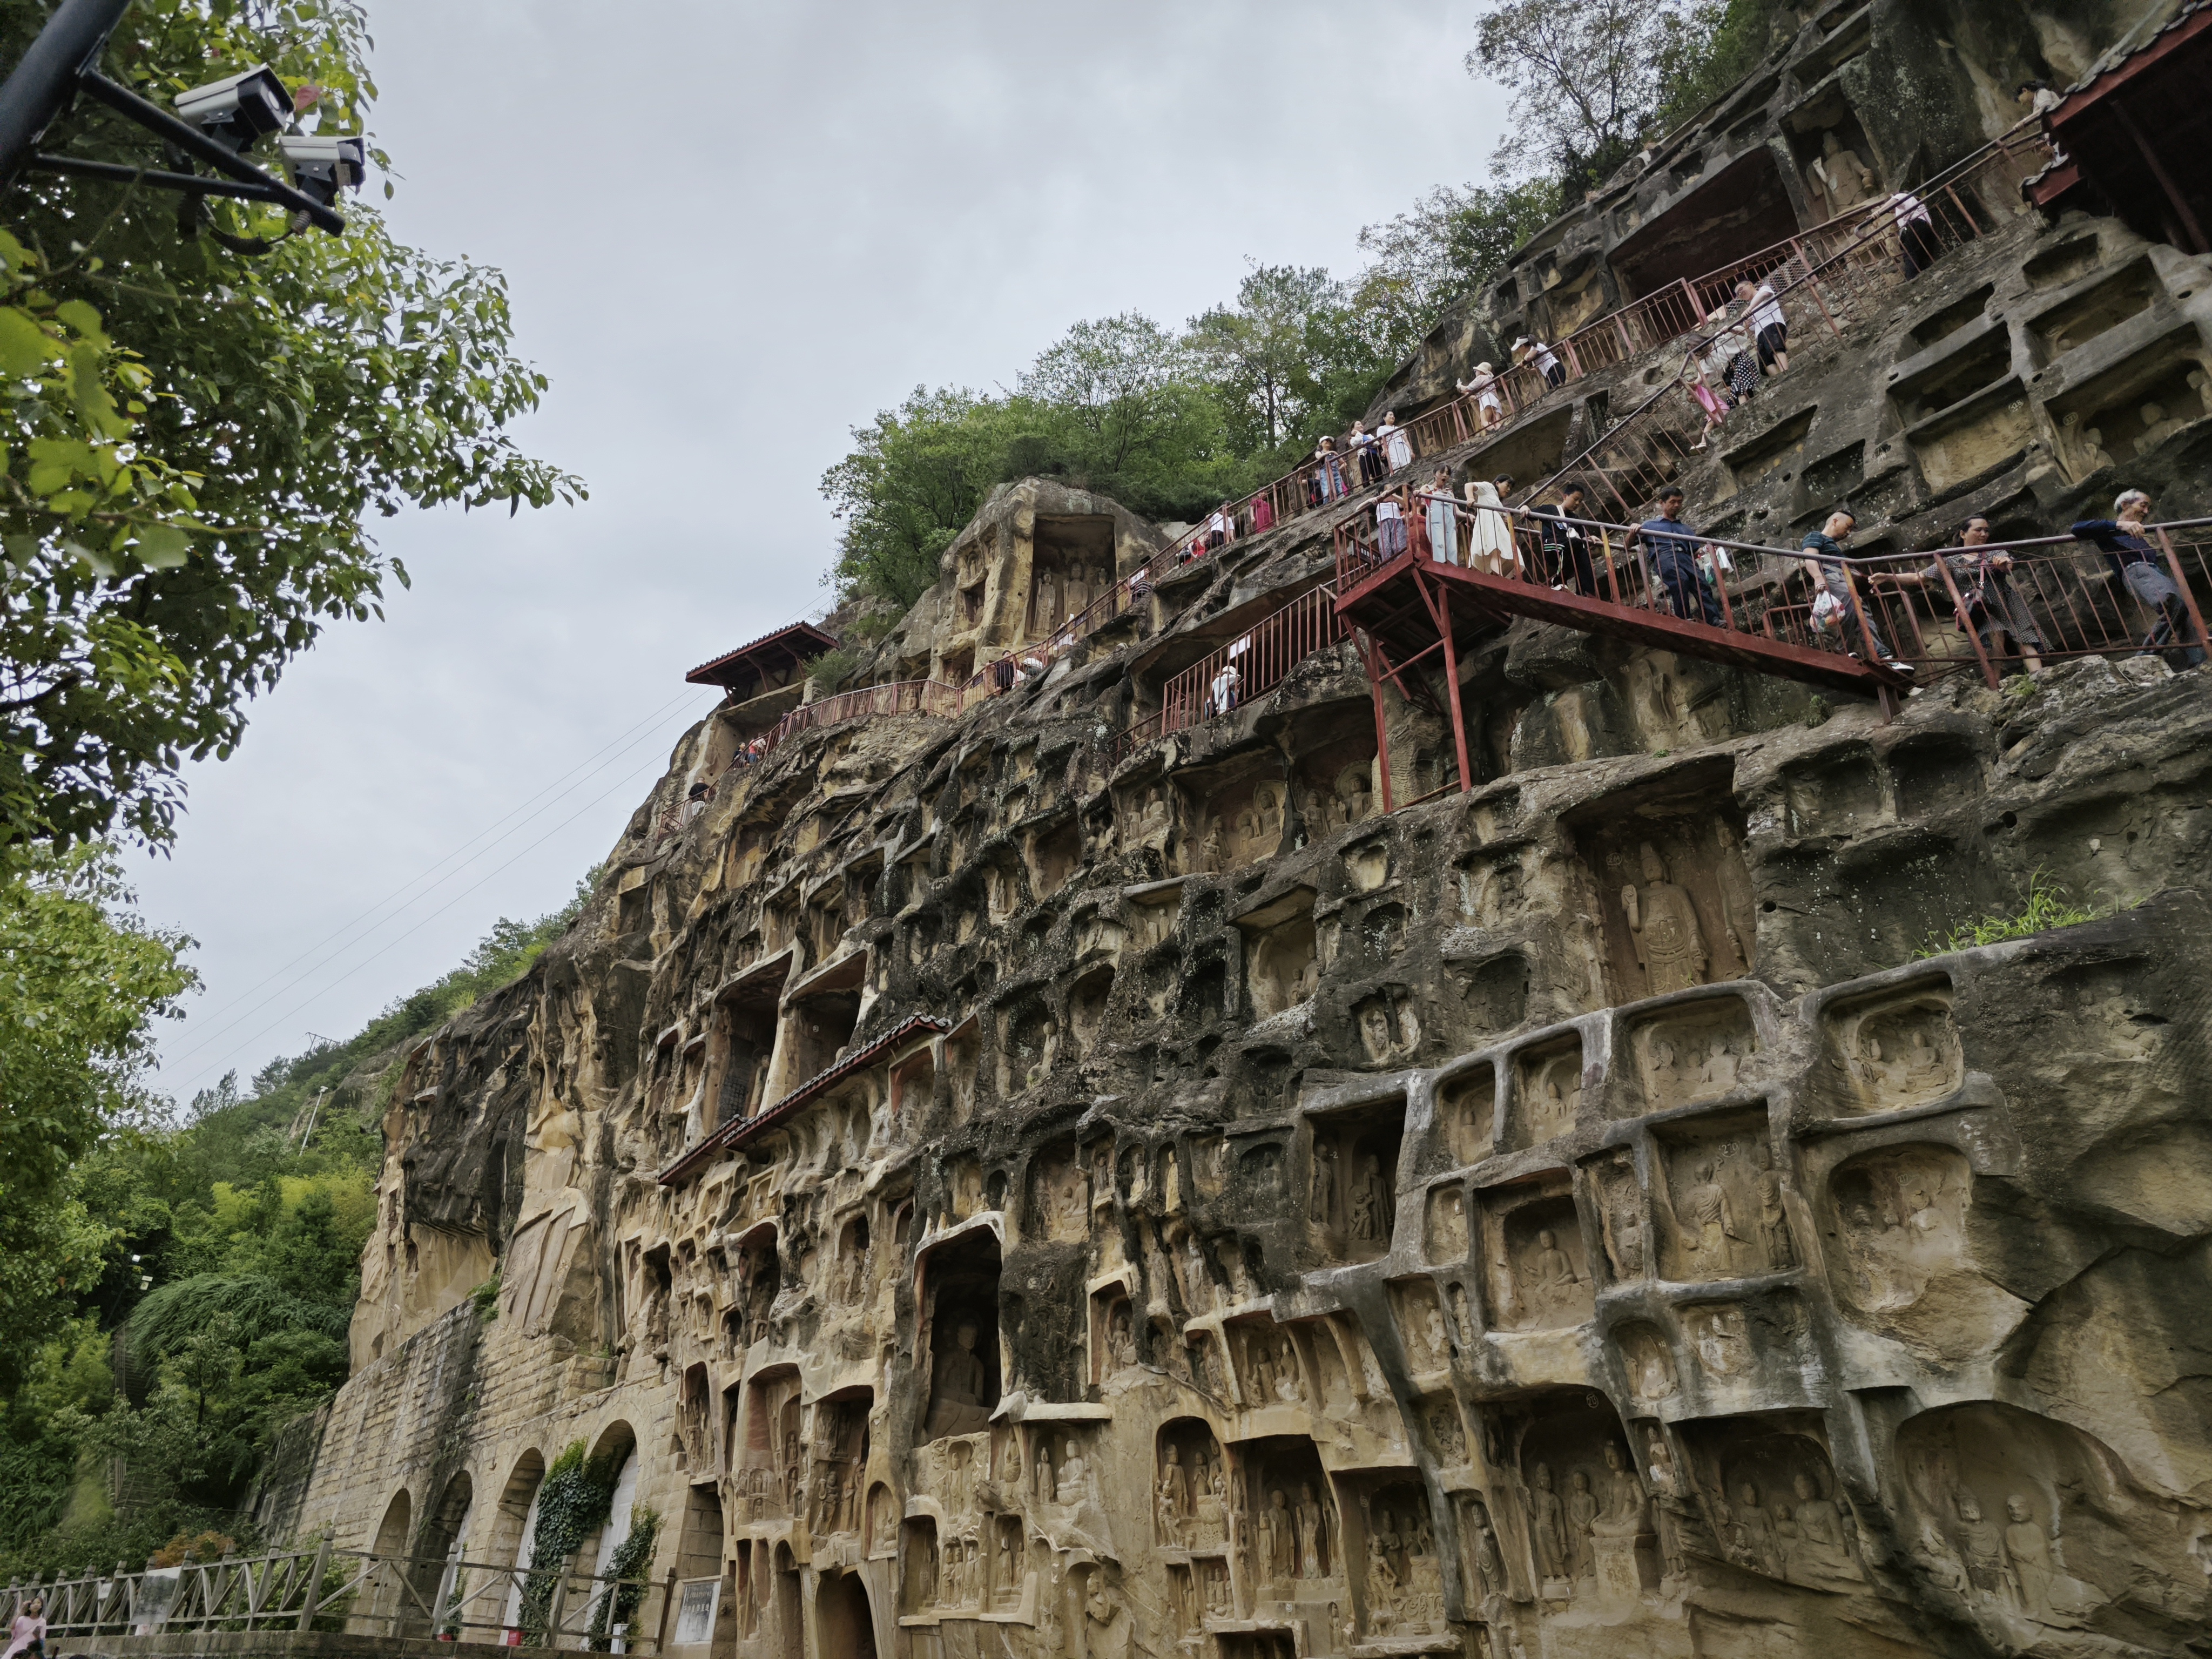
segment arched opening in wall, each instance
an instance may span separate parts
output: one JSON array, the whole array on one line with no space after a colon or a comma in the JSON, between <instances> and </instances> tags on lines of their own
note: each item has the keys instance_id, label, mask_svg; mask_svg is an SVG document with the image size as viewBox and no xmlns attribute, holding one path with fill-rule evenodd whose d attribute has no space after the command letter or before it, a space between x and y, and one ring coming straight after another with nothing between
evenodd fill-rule
<instances>
[{"instance_id":1,"label":"arched opening in wall","mask_svg":"<svg viewBox=\"0 0 2212 1659\"><path fill-rule=\"evenodd\" d=\"M679 1467L691 1472L710 1472L714 1465L712 1438L712 1399L707 1364L697 1361L684 1371L679 1396L675 1444Z\"/></svg>"},{"instance_id":2,"label":"arched opening in wall","mask_svg":"<svg viewBox=\"0 0 2212 1659\"><path fill-rule=\"evenodd\" d=\"M1000 1398L999 1294L1001 1255L996 1236L981 1228L956 1238L925 1257L924 1284L930 1347L927 1374L931 1380L923 1437L926 1441L983 1431Z\"/></svg>"},{"instance_id":3,"label":"arched opening in wall","mask_svg":"<svg viewBox=\"0 0 2212 1659\"><path fill-rule=\"evenodd\" d=\"M1037 517L1032 537L1030 600L1024 622L1024 637L1034 640L1048 636L1108 591L1116 582L1115 521L1109 515Z\"/></svg>"},{"instance_id":4,"label":"arched opening in wall","mask_svg":"<svg viewBox=\"0 0 2212 1659\"><path fill-rule=\"evenodd\" d=\"M767 1369L748 1381L741 1436L733 1438L732 1484L738 1504L737 1517L741 1522L763 1522L789 1515L792 1496L799 1485L803 1467L797 1442L799 1376L795 1367L786 1365Z\"/></svg>"},{"instance_id":5,"label":"arched opening in wall","mask_svg":"<svg viewBox=\"0 0 2212 1659\"><path fill-rule=\"evenodd\" d=\"M770 1092L778 1099L835 1063L850 1041L859 1017L860 993L866 965L866 955L859 954L808 983L804 995L792 1003L786 1014L782 1043L783 1057L777 1064Z\"/></svg>"},{"instance_id":6,"label":"arched opening in wall","mask_svg":"<svg viewBox=\"0 0 2212 1659\"><path fill-rule=\"evenodd\" d=\"M474 1494L471 1476L464 1470L451 1476L434 1509L429 1512L412 1549L410 1575L416 1596L431 1610L434 1622L443 1612L443 1602L451 1591L452 1565L462 1554ZM422 1620L422 1608L410 1604L410 1624L422 1629L434 1628Z\"/></svg>"},{"instance_id":7,"label":"arched opening in wall","mask_svg":"<svg viewBox=\"0 0 2212 1659\"><path fill-rule=\"evenodd\" d=\"M774 1632L770 1650L782 1659L804 1659L799 1574L790 1545L780 1542L775 1547Z\"/></svg>"},{"instance_id":8,"label":"arched opening in wall","mask_svg":"<svg viewBox=\"0 0 2212 1659\"><path fill-rule=\"evenodd\" d=\"M387 1622L398 1617L406 1599L405 1556L412 1524L413 1508L410 1493L404 1486L391 1498L375 1535L373 1553L379 1559L374 1569L377 1589L370 1601L371 1618ZM395 1632L397 1626L383 1621L370 1627L382 1632Z\"/></svg>"},{"instance_id":9,"label":"arched opening in wall","mask_svg":"<svg viewBox=\"0 0 2212 1659\"><path fill-rule=\"evenodd\" d=\"M769 1316L781 1289L781 1271L777 1230L773 1224L763 1224L746 1232L737 1243L736 1269L740 1300L729 1316L738 1321L741 1328L737 1339L741 1346L768 1340Z\"/></svg>"},{"instance_id":10,"label":"arched opening in wall","mask_svg":"<svg viewBox=\"0 0 2212 1659\"><path fill-rule=\"evenodd\" d=\"M840 1659L873 1659L877 1653L871 1601L860 1575L848 1571L823 1577L817 1601L817 1648L822 1654L840 1656Z\"/></svg>"},{"instance_id":11,"label":"arched opening in wall","mask_svg":"<svg viewBox=\"0 0 2212 1659\"><path fill-rule=\"evenodd\" d=\"M725 1544L724 1514L718 1482L696 1482L688 1488L675 1565L679 1587L675 1595L680 1606L683 1598L682 1583L715 1580L722 1576ZM725 1601L721 1617L735 1620L736 1609Z\"/></svg>"},{"instance_id":12,"label":"arched opening in wall","mask_svg":"<svg viewBox=\"0 0 2212 1659\"><path fill-rule=\"evenodd\" d=\"M615 1483L608 1515L595 1533L586 1539L575 1557L580 1568L594 1576L607 1573L614 1552L628 1536L641 1474L641 1465L635 1431L628 1423L619 1421L603 1431L590 1455L594 1462L616 1468Z\"/></svg>"},{"instance_id":13,"label":"arched opening in wall","mask_svg":"<svg viewBox=\"0 0 2212 1659\"><path fill-rule=\"evenodd\" d=\"M519 1459L500 1495L486 1559L495 1565L508 1565L514 1570L501 1622L510 1631L520 1625L521 1584L533 1562L538 1495L546 1470L542 1453L533 1447Z\"/></svg>"},{"instance_id":14,"label":"arched opening in wall","mask_svg":"<svg viewBox=\"0 0 2212 1659\"><path fill-rule=\"evenodd\" d=\"M1510 1446L1529 1503L1528 1565L1547 1599L1568 1599L1563 1586L1578 1587L1586 1579L1609 1595L1636 1595L1658 1586L1659 1569L1654 1537L1641 1532L1614 1533L1590 1525L1593 1517L1617 1513L1638 1492L1636 1466L1619 1415L1604 1395L1579 1389L1549 1389L1482 1409L1486 1428Z\"/></svg>"}]
</instances>

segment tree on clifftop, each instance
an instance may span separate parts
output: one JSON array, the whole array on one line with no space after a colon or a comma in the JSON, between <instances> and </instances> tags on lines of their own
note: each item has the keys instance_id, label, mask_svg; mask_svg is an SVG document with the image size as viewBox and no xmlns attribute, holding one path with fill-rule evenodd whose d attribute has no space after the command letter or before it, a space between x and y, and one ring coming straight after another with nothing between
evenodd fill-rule
<instances>
[{"instance_id":1,"label":"tree on clifftop","mask_svg":"<svg viewBox=\"0 0 2212 1659\"><path fill-rule=\"evenodd\" d=\"M576 478L520 452L504 428L536 405L546 381L513 356L505 283L496 270L429 257L392 239L374 209L348 201L346 234L287 235L282 210L228 202L179 212L179 197L149 189L28 174L12 187L0 252L0 497L8 506L0 580L0 847L97 836L116 822L154 841L170 834L183 756L228 755L244 731L244 706L331 621L377 613L385 580L407 573L375 549L366 521L413 504L543 505L583 494ZM356 0L138 0L110 43L102 69L165 106L178 91L265 61L294 91L305 125L358 131L372 99L363 15ZM141 131L82 101L65 124L66 149L96 160L162 165ZM15 60L46 19L37 0L0 0L0 59Z\"/></svg>"}]
</instances>

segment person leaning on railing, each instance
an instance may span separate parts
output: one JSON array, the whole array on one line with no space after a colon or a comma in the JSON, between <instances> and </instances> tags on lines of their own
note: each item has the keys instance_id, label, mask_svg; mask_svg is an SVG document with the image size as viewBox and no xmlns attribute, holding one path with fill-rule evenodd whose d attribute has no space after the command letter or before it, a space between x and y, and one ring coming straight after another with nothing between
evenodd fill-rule
<instances>
[{"instance_id":1,"label":"person leaning on railing","mask_svg":"<svg viewBox=\"0 0 2212 1659\"><path fill-rule=\"evenodd\" d=\"M1686 497L1680 488L1668 487L1658 498L1659 516L1646 520L1628 532L1628 545L1648 548L1654 571L1668 599L1669 610L1679 617L1719 628L1724 622L1717 598L1705 586L1696 562L1701 536L1681 520Z\"/></svg>"},{"instance_id":2,"label":"person leaning on railing","mask_svg":"<svg viewBox=\"0 0 2212 1659\"><path fill-rule=\"evenodd\" d=\"M2202 665L2207 658L2180 592L2160 561L2160 555L2145 536L2144 526L2153 514L2153 498L2140 489L2128 489L2116 498L2114 520L2089 520L2074 523L2069 532L2075 539L2091 542L2106 554L2113 569L2136 599L2152 612L2156 622L2141 647L2143 654L2163 652L2171 665L2190 669Z\"/></svg>"},{"instance_id":3,"label":"person leaning on railing","mask_svg":"<svg viewBox=\"0 0 2212 1659\"><path fill-rule=\"evenodd\" d=\"M1493 367L1488 361L1475 364L1471 380L1455 381L1456 390L1463 396L1473 396L1476 402L1479 422L1486 429L1499 423L1504 416L1503 403Z\"/></svg>"},{"instance_id":4,"label":"person leaning on railing","mask_svg":"<svg viewBox=\"0 0 2212 1659\"><path fill-rule=\"evenodd\" d=\"M2017 654L2031 674L2043 666L2039 653L2049 648L2027 602L2011 584L2014 560L2008 551L1983 552L1991 533L1987 518L1974 514L1961 526L1959 552L1943 552L1921 571L1876 572L1869 578L1873 583L1915 587L1931 593L1946 592L1946 571L1959 596L1958 623L1973 632L1993 662Z\"/></svg>"},{"instance_id":5,"label":"person leaning on railing","mask_svg":"<svg viewBox=\"0 0 2212 1659\"><path fill-rule=\"evenodd\" d=\"M1896 672L1909 675L1916 671L1913 664L1896 659L1880 632L1863 617L1848 567L1843 562L1843 544L1855 531L1856 515L1847 507L1838 507L1830 514L1820 531L1808 532L1802 546L1816 556L1807 562L1815 591L1811 621L1816 633L1839 632L1851 657L1864 661L1869 653Z\"/></svg>"}]
</instances>

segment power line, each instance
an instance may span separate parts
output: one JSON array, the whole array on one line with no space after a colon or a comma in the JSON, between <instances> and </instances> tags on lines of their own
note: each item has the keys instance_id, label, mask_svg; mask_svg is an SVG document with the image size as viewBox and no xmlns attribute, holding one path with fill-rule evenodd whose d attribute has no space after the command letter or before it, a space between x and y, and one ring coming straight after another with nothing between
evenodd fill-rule
<instances>
[{"instance_id":1,"label":"power line","mask_svg":"<svg viewBox=\"0 0 2212 1659\"><path fill-rule=\"evenodd\" d=\"M243 1048L286 1023L308 1004L347 981L416 932L452 910L464 898L487 884L489 881L622 788L633 783L643 773L635 771L621 779L542 836L489 871L477 881L373 953L283 1012L276 1019L237 1042L234 1048ZM191 1088L222 1070L222 1063L204 1068L184 1086ZM276 999L265 999L261 1007Z\"/></svg>"},{"instance_id":2,"label":"power line","mask_svg":"<svg viewBox=\"0 0 2212 1659\"><path fill-rule=\"evenodd\" d=\"M247 1000L349 933L458 858L461 864L403 903L307 970L311 976L431 892L522 826L510 821L523 817L549 797L557 794L573 780L604 769L609 751L623 746L625 755L638 745L630 742L636 733L659 722L691 695L687 691L641 720L533 794L329 934L202 1017L226 1016L217 1024L202 1026L194 1035L200 1040L178 1059L183 1060L267 1002L247 1003ZM488 835L494 838L480 848Z\"/></svg>"},{"instance_id":3,"label":"power line","mask_svg":"<svg viewBox=\"0 0 2212 1659\"><path fill-rule=\"evenodd\" d=\"M468 855L445 874L405 899L404 902L324 956L291 982L295 985L321 972L343 958L346 953L368 941L377 930L400 918L406 909L422 902L522 828L525 824L516 822L472 852L467 850L509 821L533 810L549 796L565 792L562 787L580 777L603 770L613 761L599 758L645 727L661 720L684 698L681 696L629 729L562 777L530 798L450 853L319 942L269 975L226 1006L227 1018L193 1034L197 1040L183 1052L163 1061L165 1069L182 1065L204 1051L219 1038L286 994L283 988L251 1002L246 1000L349 932L465 852ZM483 878L447 901L437 909L337 979L318 988L313 995L319 996L433 919L447 913L459 899L474 891L566 825L622 788L631 786L641 772L635 770L625 772L611 787L590 799L581 810L487 872ZM641 744L631 743L627 752L634 752Z\"/></svg>"}]
</instances>

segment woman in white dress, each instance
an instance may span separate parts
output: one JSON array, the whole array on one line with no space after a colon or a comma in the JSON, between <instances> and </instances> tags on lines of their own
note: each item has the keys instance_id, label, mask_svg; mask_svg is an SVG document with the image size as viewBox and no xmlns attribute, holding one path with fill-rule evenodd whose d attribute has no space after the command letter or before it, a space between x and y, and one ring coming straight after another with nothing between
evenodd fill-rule
<instances>
[{"instance_id":1,"label":"woman in white dress","mask_svg":"<svg viewBox=\"0 0 2212 1659\"><path fill-rule=\"evenodd\" d=\"M1424 503L1432 560L1457 564L1460 559L1456 505L1452 498L1449 471L1441 467L1437 469Z\"/></svg>"},{"instance_id":2,"label":"woman in white dress","mask_svg":"<svg viewBox=\"0 0 2212 1659\"><path fill-rule=\"evenodd\" d=\"M1498 391L1494 367L1486 361L1476 365L1471 380L1455 382L1461 394L1474 396L1480 423L1485 429L1498 424L1503 420L1503 401Z\"/></svg>"},{"instance_id":3,"label":"woman in white dress","mask_svg":"<svg viewBox=\"0 0 2212 1659\"><path fill-rule=\"evenodd\" d=\"M1393 472L1412 465L1414 458L1410 441L1404 429L1396 424L1395 410L1388 410L1376 432L1376 435L1382 443L1389 466Z\"/></svg>"},{"instance_id":4,"label":"woman in white dress","mask_svg":"<svg viewBox=\"0 0 2212 1659\"><path fill-rule=\"evenodd\" d=\"M1474 525L1473 566L1475 569L1496 575L1507 574L1509 562L1517 570L1518 562L1507 517L1497 484L1490 480L1474 480L1466 484L1466 495Z\"/></svg>"}]
</instances>

